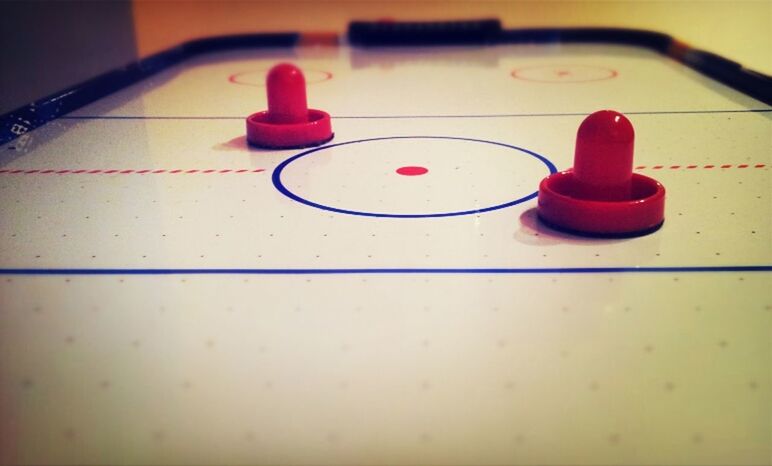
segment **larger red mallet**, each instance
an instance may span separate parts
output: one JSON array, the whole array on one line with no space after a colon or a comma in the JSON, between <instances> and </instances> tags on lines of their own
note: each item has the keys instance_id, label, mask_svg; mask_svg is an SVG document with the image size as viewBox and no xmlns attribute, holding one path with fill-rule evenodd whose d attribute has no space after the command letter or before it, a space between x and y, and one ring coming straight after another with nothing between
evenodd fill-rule
<instances>
[{"instance_id":1,"label":"larger red mallet","mask_svg":"<svg viewBox=\"0 0 772 466\"><path fill-rule=\"evenodd\" d=\"M271 68L266 79L268 110L252 114L246 120L247 139L250 144L259 147L277 149L299 148L320 145L332 139L333 135L329 113L320 110L308 109L306 98L306 85L304 75L298 67L287 63L281 63Z\"/></svg>"},{"instance_id":2,"label":"larger red mallet","mask_svg":"<svg viewBox=\"0 0 772 466\"><path fill-rule=\"evenodd\" d=\"M620 113L609 110L602 110L589 115L582 123L578 129L573 169L550 175L540 183L538 195L538 216L545 223L557 229L588 236L640 236L656 231L664 221L665 188L656 180L633 172L634 129L628 119Z\"/></svg>"}]
</instances>

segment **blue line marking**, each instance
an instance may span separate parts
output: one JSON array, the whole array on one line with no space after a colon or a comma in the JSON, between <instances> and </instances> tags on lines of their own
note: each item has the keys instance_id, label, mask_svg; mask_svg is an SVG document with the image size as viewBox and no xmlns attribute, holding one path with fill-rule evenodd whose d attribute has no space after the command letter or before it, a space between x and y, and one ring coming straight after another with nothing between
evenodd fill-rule
<instances>
[{"instance_id":1,"label":"blue line marking","mask_svg":"<svg viewBox=\"0 0 772 466\"><path fill-rule=\"evenodd\" d=\"M443 136L391 136L350 141L318 147L300 153L285 160L276 167L272 175L272 181L276 189L288 198L305 205L327 211L344 214L369 217L394 218L429 218L446 217L478 214L510 207L527 201L537 197L538 192L533 192L511 201L493 206L470 210L450 212L418 214L397 214L356 211L329 206L317 203L299 196L288 189L281 180L282 171L294 161L317 152L335 147L377 141L407 139L433 139L450 140L481 143L493 145L515 150L526 154L542 162L550 172L545 175L557 172L557 168L545 157L534 152L519 147L498 142L479 139Z\"/></svg>"},{"instance_id":2,"label":"blue line marking","mask_svg":"<svg viewBox=\"0 0 772 466\"><path fill-rule=\"evenodd\" d=\"M450 114L428 115L348 115L330 116L334 119L404 119L481 118L507 118L532 117L588 116L589 112L579 112L575 113L524 113L502 114ZM246 116L142 116L120 115L69 115L58 118L65 120L192 120L244 120ZM765 113L772 112L772 109L738 109L734 110L685 110L663 111L638 111L620 112L628 115L677 115L700 114L747 113Z\"/></svg>"},{"instance_id":3,"label":"blue line marking","mask_svg":"<svg viewBox=\"0 0 772 466\"><path fill-rule=\"evenodd\" d=\"M745 266L686 266L642 267L589 267L503 268L146 268L142 269L122 268L0 268L0 275L170 275L318 275L345 275L368 274L388 275L411 274L436 274L457 275L476 274L511 275L570 274L670 273L751 272L772 272L772 265L747 265Z\"/></svg>"}]
</instances>

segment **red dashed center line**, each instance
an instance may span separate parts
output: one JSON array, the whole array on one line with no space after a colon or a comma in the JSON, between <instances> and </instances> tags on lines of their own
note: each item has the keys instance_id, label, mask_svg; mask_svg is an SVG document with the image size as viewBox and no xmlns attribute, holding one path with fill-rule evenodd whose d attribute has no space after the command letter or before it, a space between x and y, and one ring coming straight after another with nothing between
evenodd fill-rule
<instances>
[{"instance_id":1,"label":"red dashed center line","mask_svg":"<svg viewBox=\"0 0 772 466\"><path fill-rule=\"evenodd\" d=\"M53 169L0 169L0 174L21 174L25 175L38 174L77 175L81 174L90 175L119 174L123 175L130 174L140 175L149 174L222 174L231 173L236 174L265 172L265 169L208 169L204 170L200 169L76 169L61 169L57 170Z\"/></svg>"},{"instance_id":2,"label":"red dashed center line","mask_svg":"<svg viewBox=\"0 0 772 466\"><path fill-rule=\"evenodd\" d=\"M227 174L260 173L266 170L261 168L259 169L122 169L29 169L0 169L0 174L21 174L25 175L38 174L79 175L84 174L88 175L119 174L133 174L137 175L152 174ZM650 165L652 166L640 165L635 167L636 170L661 170L666 169L675 170L712 169L716 168L725 169L766 168L767 164L760 163L758 164L723 164L718 166L713 164L699 165L672 165L668 166L660 165Z\"/></svg>"},{"instance_id":3,"label":"red dashed center line","mask_svg":"<svg viewBox=\"0 0 772 466\"><path fill-rule=\"evenodd\" d=\"M768 166L765 164L754 164L756 165L742 164L735 165L729 164L724 164L720 165L708 164L700 166L701 165L673 165L666 167L662 165L651 165L653 166L640 165L635 167L636 170L644 170L648 169L657 170L667 169L674 170L685 169L689 170L702 168L703 169L712 169L717 168L724 169L737 168L742 169L751 167L756 168L764 168Z\"/></svg>"}]
</instances>

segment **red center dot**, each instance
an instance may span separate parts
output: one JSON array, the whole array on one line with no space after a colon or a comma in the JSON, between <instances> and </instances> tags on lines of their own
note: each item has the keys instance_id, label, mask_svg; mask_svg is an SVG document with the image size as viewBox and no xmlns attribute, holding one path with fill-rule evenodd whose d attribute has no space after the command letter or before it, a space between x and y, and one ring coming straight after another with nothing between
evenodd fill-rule
<instances>
[{"instance_id":1,"label":"red center dot","mask_svg":"<svg viewBox=\"0 0 772 466\"><path fill-rule=\"evenodd\" d=\"M428 172L428 168L418 166L405 166L397 169L395 173L406 176L416 176L425 174Z\"/></svg>"}]
</instances>

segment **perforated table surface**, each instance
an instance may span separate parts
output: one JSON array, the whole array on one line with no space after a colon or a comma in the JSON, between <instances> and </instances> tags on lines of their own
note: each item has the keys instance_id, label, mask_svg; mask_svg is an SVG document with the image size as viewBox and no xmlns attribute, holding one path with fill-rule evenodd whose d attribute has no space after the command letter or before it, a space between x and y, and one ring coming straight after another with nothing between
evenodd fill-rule
<instances>
[{"instance_id":1,"label":"perforated table surface","mask_svg":"<svg viewBox=\"0 0 772 466\"><path fill-rule=\"evenodd\" d=\"M0 462L6 464L202 464L768 464L770 458L772 207L770 200L770 107L649 50L617 45L559 45L357 49L342 45L221 52L194 58L53 121L0 147ZM667 189L665 224L658 232L635 239L592 239L556 232L536 219L536 189L542 177L571 166L577 126L588 113L607 108L625 113L636 128L636 172L659 179ZM310 106L331 113L335 139L318 148L274 151L251 148L245 142L245 116L265 108L265 70L282 60L298 64L306 73Z\"/></svg>"}]
</instances>

